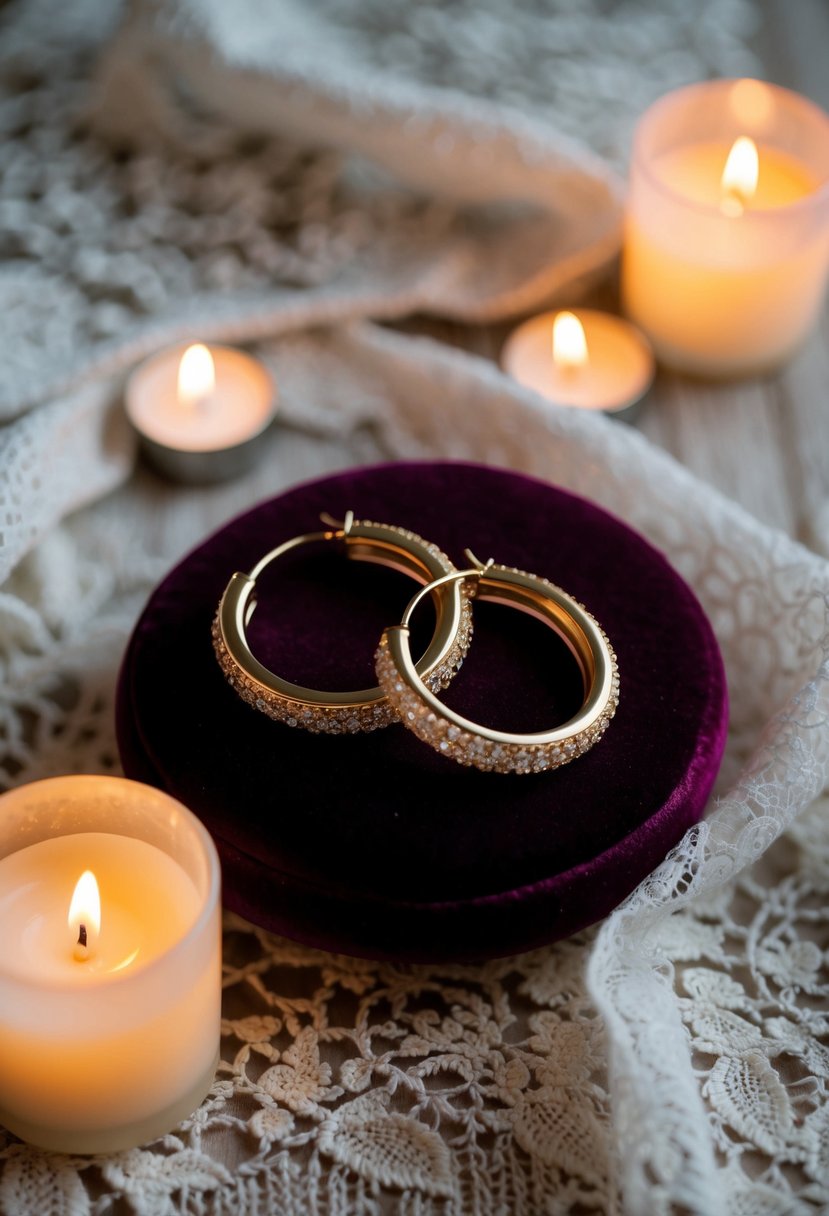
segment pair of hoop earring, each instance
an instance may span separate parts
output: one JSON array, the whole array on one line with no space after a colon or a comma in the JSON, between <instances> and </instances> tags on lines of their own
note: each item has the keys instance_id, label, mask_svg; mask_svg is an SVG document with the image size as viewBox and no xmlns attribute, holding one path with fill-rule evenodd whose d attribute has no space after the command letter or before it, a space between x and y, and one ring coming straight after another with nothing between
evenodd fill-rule
<instances>
[{"instance_id":1,"label":"pair of hoop earring","mask_svg":"<svg viewBox=\"0 0 829 1216\"><path fill-rule=\"evenodd\" d=\"M556 769L586 752L600 739L614 715L619 697L619 676L615 653L604 631L584 606L546 579L492 562L481 563L467 550L468 568L458 569L440 549L409 530L355 519L350 511L342 523L322 515L326 530L294 537L265 554L249 573L234 573L224 592L212 628L214 650L225 677L241 698L273 719L314 732L337 734L369 731L400 722L442 755L485 771L522 774ZM292 549L314 542L332 542L344 548L347 558L378 563L402 572L423 584L406 607L401 622L384 630L375 658L378 686L352 692L324 692L289 683L267 668L252 654L246 631L256 607L256 582L264 569ZM471 599L498 602L536 616L563 639L578 664L583 684L582 707L568 722L539 733L515 734L478 725L442 704L437 694L446 688L460 668L469 647L472 631ZM433 635L423 655L415 661L410 646L410 620L425 596L432 598L436 617Z\"/></svg>"}]
</instances>

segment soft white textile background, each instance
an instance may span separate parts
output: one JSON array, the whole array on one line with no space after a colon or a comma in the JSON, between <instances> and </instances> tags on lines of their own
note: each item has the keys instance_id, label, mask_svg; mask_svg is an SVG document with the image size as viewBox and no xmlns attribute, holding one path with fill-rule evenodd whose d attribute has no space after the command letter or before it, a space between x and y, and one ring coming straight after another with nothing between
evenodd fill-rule
<instances>
[{"instance_id":1,"label":"soft white textile background","mask_svg":"<svg viewBox=\"0 0 829 1216\"><path fill-rule=\"evenodd\" d=\"M515 959L468 968L398 968L324 956L228 922L226 1058L210 1102L163 1143L98 1161L52 1159L2 1139L0 1209L16 1213L195 1212L459 1213L534 1212L810 1212L827 1202L826 1020L817 1004L827 964L814 939L825 927L829 841L824 817L811 811L784 840L774 843L826 781L827 570L823 563L718 498L634 433L599 419L549 411L481 361L361 323L422 308L470 319L501 316L599 272L615 249L619 182L577 139L620 166L631 122L652 97L687 78L751 71L752 6L736 0L659 4L436 2L213 3L55 4L11 4L2 15L0 235L4 368L0 441L0 658L4 765L12 780L116 766L111 716L116 664L145 595L174 559L235 511L302 478L364 460L448 455L494 462L549 478L602 502L652 537L699 591L724 648L734 706L719 806L600 931ZM283 387L283 418L259 470L235 486L182 492L133 473L133 447L116 405L122 375L146 351L186 335L257 342ZM344 159L343 148L374 158L384 171Z\"/></svg>"}]
</instances>

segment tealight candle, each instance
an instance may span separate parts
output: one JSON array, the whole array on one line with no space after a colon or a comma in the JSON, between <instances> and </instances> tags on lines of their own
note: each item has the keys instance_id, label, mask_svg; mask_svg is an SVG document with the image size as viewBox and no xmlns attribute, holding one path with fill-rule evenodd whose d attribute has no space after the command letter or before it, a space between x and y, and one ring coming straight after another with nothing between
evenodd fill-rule
<instances>
[{"instance_id":1,"label":"tealight candle","mask_svg":"<svg viewBox=\"0 0 829 1216\"><path fill-rule=\"evenodd\" d=\"M276 405L276 390L271 377L260 361L242 351L226 347L197 344L164 350L143 363L130 375L125 392L126 413L139 435L146 456L158 470L175 480L192 483L220 481L239 474L251 467L259 448L259 441L272 420Z\"/></svg>"},{"instance_id":2,"label":"tealight candle","mask_svg":"<svg viewBox=\"0 0 829 1216\"><path fill-rule=\"evenodd\" d=\"M721 80L689 86L663 97L641 118L634 140L622 265L622 296L625 312L647 333L660 360L680 370L711 376L732 376L768 370L787 359L813 328L823 299L829 260L829 117L815 105L789 91L754 80Z\"/></svg>"},{"instance_id":3,"label":"tealight candle","mask_svg":"<svg viewBox=\"0 0 829 1216\"><path fill-rule=\"evenodd\" d=\"M629 417L651 385L654 372L654 361L649 345L642 334L621 318L597 310L581 309L539 315L522 324L508 338L501 355L503 369L520 383L544 396L557 405L578 407Z\"/></svg>"},{"instance_id":4,"label":"tealight candle","mask_svg":"<svg viewBox=\"0 0 829 1216\"><path fill-rule=\"evenodd\" d=\"M70 776L23 785L0 798L0 1122L22 1139L46 1149L76 1153L113 1151L141 1144L166 1132L198 1106L212 1084L218 1057L221 979L218 857L206 829L182 805L158 790L119 778Z\"/></svg>"}]
</instances>

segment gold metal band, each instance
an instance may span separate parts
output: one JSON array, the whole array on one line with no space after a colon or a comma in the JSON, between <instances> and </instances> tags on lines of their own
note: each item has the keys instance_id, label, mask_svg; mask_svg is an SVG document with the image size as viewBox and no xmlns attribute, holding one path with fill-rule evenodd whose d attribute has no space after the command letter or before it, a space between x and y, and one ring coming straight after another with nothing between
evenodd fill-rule
<instances>
[{"instance_id":1,"label":"gold metal band","mask_svg":"<svg viewBox=\"0 0 829 1216\"><path fill-rule=\"evenodd\" d=\"M619 675L615 654L603 630L587 610L559 587L535 575L491 563L482 564L467 550L472 568L443 575L434 585L425 587L412 598L399 625L386 629L375 658L378 679L405 726L442 755L486 771L523 774L556 769L586 752L600 739L616 711L619 695ZM584 685L584 700L578 713L566 723L543 732L516 735L478 725L444 705L420 677L411 657L409 621L419 601L442 584L446 586L461 581L470 583L470 596L505 604L538 617L564 640L579 665Z\"/></svg>"},{"instance_id":2,"label":"gold metal band","mask_svg":"<svg viewBox=\"0 0 829 1216\"><path fill-rule=\"evenodd\" d=\"M471 614L466 589L459 580L445 581L456 569L446 554L411 531L381 524L356 520L350 511L342 523L322 515L328 529L291 538L264 555L248 574L236 572L228 583L216 613L212 631L214 649L225 676L242 699L274 719L315 732L352 733L377 729L398 721L398 715L380 686L349 692L316 690L293 684L266 668L252 653L245 632L256 607L255 582L267 566L294 548L313 542L341 543L348 558L389 566L429 586L436 613L435 630L426 652L413 667L418 677L435 690L446 688L464 659L471 632Z\"/></svg>"}]
</instances>

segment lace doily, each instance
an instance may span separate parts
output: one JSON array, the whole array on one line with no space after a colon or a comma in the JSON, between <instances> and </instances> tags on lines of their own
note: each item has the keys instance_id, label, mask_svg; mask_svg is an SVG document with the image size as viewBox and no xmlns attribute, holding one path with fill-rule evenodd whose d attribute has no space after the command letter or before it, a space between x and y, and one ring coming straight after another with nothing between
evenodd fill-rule
<instances>
[{"instance_id":1,"label":"lace doily","mask_svg":"<svg viewBox=\"0 0 829 1216\"><path fill-rule=\"evenodd\" d=\"M391 315L445 292L448 312L475 315L474 291L485 288L491 316L550 286L527 265L481 278L479 262L455 243L458 200L395 188L365 168L344 172L340 155L239 135L222 94L210 119L185 63L184 29L195 30L218 78L229 80L241 43L223 62L214 44L223 5L135 5L92 89L89 74L113 7L37 2L3 10L0 211L5 369L0 470L0 716L3 770L14 783L65 771L116 768L111 705L119 657L145 595L174 559L235 511L304 477L362 461L426 456L471 458L528 471L590 496L646 533L696 587L723 646L732 697L732 728L715 808L643 886L596 931L515 959L451 968L396 967L314 953L230 919L226 926L223 1062L209 1101L162 1142L103 1159L50 1158L0 1135L0 1210L15 1214L304 1212L433 1215L578 1212L809 1213L829 1203L825 930L829 842L821 793L826 777L827 566L710 492L634 433L596 418L551 413L480 360L348 319ZM317 81L319 105L348 83L336 67L360 52L365 81L364 131L380 105L385 140L415 89L462 135L469 120L458 91L481 92L538 115L553 78L556 127L616 151L646 93L706 72L748 71L752 7L724 0L702 6L530 3L504 15L496 1L395 6L328 0L309 16L285 3L269 7L296 31L323 29L332 56L328 95ZM282 388L283 412L260 469L238 484L204 491L168 488L133 470L133 448L115 406L121 373L147 349L195 331L231 341L257 339ZM561 187L575 175L601 201L614 193L589 156L553 139L545 179ZM518 196L534 201L520 154L538 134L500 108L497 119L514 138L494 148L515 170ZM407 267L381 255L415 239L424 277L413 292ZM289 67L303 96L309 88L297 39ZM430 145L420 185L448 153ZM150 144L111 144L139 125ZM188 95L171 107L171 80ZM594 269L606 255L588 238ZM515 230L496 222L492 244Z\"/></svg>"}]
</instances>

